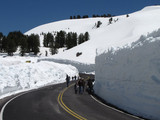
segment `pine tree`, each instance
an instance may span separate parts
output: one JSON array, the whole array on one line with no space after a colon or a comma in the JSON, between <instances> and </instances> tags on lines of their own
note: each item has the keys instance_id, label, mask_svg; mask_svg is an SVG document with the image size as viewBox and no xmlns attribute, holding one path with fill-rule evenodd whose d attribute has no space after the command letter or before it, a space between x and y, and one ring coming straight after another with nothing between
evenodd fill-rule
<instances>
[{"instance_id":1,"label":"pine tree","mask_svg":"<svg viewBox=\"0 0 160 120\"><path fill-rule=\"evenodd\" d=\"M34 55L37 55L39 51L40 43L39 36L38 35L34 35L34 40L33 49Z\"/></svg>"},{"instance_id":2,"label":"pine tree","mask_svg":"<svg viewBox=\"0 0 160 120\"><path fill-rule=\"evenodd\" d=\"M88 41L90 39L89 34L87 31L84 35L84 39L86 40L83 41Z\"/></svg>"},{"instance_id":3,"label":"pine tree","mask_svg":"<svg viewBox=\"0 0 160 120\"><path fill-rule=\"evenodd\" d=\"M2 52L2 43L3 37L3 33L0 32L0 52Z\"/></svg>"},{"instance_id":4,"label":"pine tree","mask_svg":"<svg viewBox=\"0 0 160 120\"><path fill-rule=\"evenodd\" d=\"M57 48L56 48L54 39L53 38L51 42L50 40L50 47L49 45L50 49L51 55L53 55L57 53Z\"/></svg>"},{"instance_id":5,"label":"pine tree","mask_svg":"<svg viewBox=\"0 0 160 120\"><path fill-rule=\"evenodd\" d=\"M29 35L28 37L27 35L27 40L28 48L27 52L30 52L28 53L33 52L33 46L32 48L33 44L33 41L31 35Z\"/></svg>"},{"instance_id":6,"label":"pine tree","mask_svg":"<svg viewBox=\"0 0 160 120\"><path fill-rule=\"evenodd\" d=\"M67 35L66 41L66 45L67 49L70 49L72 46L71 39L72 41L72 33L70 31Z\"/></svg>"},{"instance_id":7,"label":"pine tree","mask_svg":"<svg viewBox=\"0 0 160 120\"><path fill-rule=\"evenodd\" d=\"M13 53L16 52L16 45L14 40L12 39L8 39L7 37L7 49L6 49L9 56L13 56Z\"/></svg>"},{"instance_id":8,"label":"pine tree","mask_svg":"<svg viewBox=\"0 0 160 120\"><path fill-rule=\"evenodd\" d=\"M76 19L76 16L73 16L73 19Z\"/></svg>"},{"instance_id":9,"label":"pine tree","mask_svg":"<svg viewBox=\"0 0 160 120\"><path fill-rule=\"evenodd\" d=\"M48 33L47 36L47 46L49 47L52 42L53 40L54 42L54 38L52 34L50 33Z\"/></svg>"},{"instance_id":10,"label":"pine tree","mask_svg":"<svg viewBox=\"0 0 160 120\"><path fill-rule=\"evenodd\" d=\"M16 41L17 37L15 34L15 32L10 32L7 37L7 46L6 50L9 56L13 56L13 53L16 52L17 48L19 43L16 44L17 39Z\"/></svg>"},{"instance_id":11,"label":"pine tree","mask_svg":"<svg viewBox=\"0 0 160 120\"><path fill-rule=\"evenodd\" d=\"M55 38L56 38L56 46L57 48L61 48L64 47L66 39L66 32L64 31L59 31L61 32L57 32L57 34Z\"/></svg>"},{"instance_id":12,"label":"pine tree","mask_svg":"<svg viewBox=\"0 0 160 120\"><path fill-rule=\"evenodd\" d=\"M20 46L20 55L22 56L26 55L24 54L27 53L28 44L27 43L27 39L25 35L22 39L21 37Z\"/></svg>"},{"instance_id":13,"label":"pine tree","mask_svg":"<svg viewBox=\"0 0 160 120\"><path fill-rule=\"evenodd\" d=\"M7 39L5 35L2 40L2 50L3 52L7 52Z\"/></svg>"},{"instance_id":14,"label":"pine tree","mask_svg":"<svg viewBox=\"0 0 160 120\"><path fill-rule=\"evenodd\" d=\"M78 37L78 44L80 44L84 42L85 40L84 39L84 35L81 33Z\"/></svg>"},{"instance_id":15,"label":"pine tree","mask_svg":"<svg viewBox=\"0 0 160 120\"><path fill-rule=\"evenodd\" d=\"M97 16L94 14L91 16L94 18Z\"/></svg>"},{"instance_id":16,"label":"pine tree","mask_svg":"<svg viewBox=\"0 0 160 120\"><path fill-rule=\"evenodd\" d=\"M88 15L84 15L83 18L88 18L89 16Z\"/></svg>"},{"instance_id":17,"label":"pine tree","mask_svg":"<svg viewBox=\"0 0 160 120\"><path fill-rule=\"evenodd\" d=\"M16 47L18 47L20 43L21 39L21 37L22 39L24 35L19 31L13 31L15 32L10 32L8 36L13 40L14 40Z\"/></svg>"},{"instance_id":18,"label":"pine tree","mask_svg":"<svg viewBox=\"0 0 160 120\"><path fill-rule=\"evenodd\" d=\"M80 19L82 17L79 15L77 15L77 19Z\"/></svg>"},{"instance_id":19,"label":"pine tree","mask_svg":"<svg viewBox=\"0 0 160 120\"><path fill-rule=\"evenodd\" d=\"M72 43L71 47L73 47L77 46L77 33L72 33L72 37L71 41Z\"/></svg>"},{"instance_id":20,"label":"pine tree","mask_svg":"<svg viewBox=\"0 0 160 120\"><path fill-rule=\"evenodd\" d=\"M97 27L98 29L101 25L103 23L100 21L98 21L97 24L96 28Z\"/></svg>"},{"instance_id":21,"label":"pine tree","mask_svg":"<svg viewBox=\"0 0 160 120\"><path fill-rule=\"evenodd\" d=\"M107 15L105 14L103 15L101 16L103 17L107 17Z\"/></svg>"},{"instance_id":22,"label":"pine tree","mask_svg":"<svg viewBox=\"0 0 160 120\"><path fill-rule=\"evenodd\" d=\"M45 34L43 34L44 37L43 42L43 46L46 47L48 46L47 41L47 35Z\"/></svg>"},{"instance_id":23,"label":"pine tree","mask_svg":"<svg viewBox=\"0 0 160 120\"><path fill-rule=\"evenodd\" d=\"M34 52L34 55L37 55L39 51L40 44L39 37L40 36L32 34L30 36L29 35L27 40L28 46L28 51L30 52Z\"/></svg>"},{"instance_id":24,"label":"pine tree","mask_svg":"<svg viewBox=\"0 0 160 120\"><path fill-rule=\"evenodd\" d=\"M45 47L49 47L50 40L51 42L53 38L53 35L50 33L46 33L48 34L44 34L43 45Z\"/></svg>"},{"instance_id":25,"label":"pine tree","mask_svg":"<svg viewBox=\"0 0 160 120\"><path fill-rule=\"evenodd\" d=\"M112 24L113 19L112 16L109 20L109 24Z\"/></svg>"},{"instance_id":26,"label":"pine tree","mask_svg":"<svg viewBox=\"0 0 160 120\"><path fill-rule=\"evenodd\" d=\"M112 15L111 14L107 14L107 17L112 17Z\"/></svg>"}]
</instances>

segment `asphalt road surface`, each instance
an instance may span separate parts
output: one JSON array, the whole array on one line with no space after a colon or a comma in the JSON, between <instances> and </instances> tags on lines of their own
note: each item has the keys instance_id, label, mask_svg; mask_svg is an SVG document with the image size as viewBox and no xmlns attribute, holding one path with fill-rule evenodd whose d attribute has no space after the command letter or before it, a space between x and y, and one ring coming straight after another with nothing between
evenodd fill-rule
<instances>
[{"instance_id":1,"label":"asphalt road surface","mask_svg":"<svg viewBox=\"0 0 160 120\"><path fill-rule=\"evenodd\" d=\"M75 94L74 92L74 88L75 87L71 86L67 88L65 83L62 84L54 85L31 92L30 92L19 97L18 97L9 103L4 110L3 115L3 120L79 120L130 120L138 120L138 119L124 113L119 112L109 108L101 104L96 101L86 92L82 94ZM81 75L86 78L87 76L85 75ZM71 84L74 82L70 83Z\"/></svg>"}]
</instances>

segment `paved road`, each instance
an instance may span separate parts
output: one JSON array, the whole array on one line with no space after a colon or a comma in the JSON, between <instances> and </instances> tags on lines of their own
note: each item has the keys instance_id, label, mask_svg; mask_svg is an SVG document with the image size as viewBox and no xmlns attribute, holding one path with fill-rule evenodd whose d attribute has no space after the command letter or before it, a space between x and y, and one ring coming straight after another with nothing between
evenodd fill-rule
<instances>
[{"instance_id":1,"label":"paved road","mask_svg":"<svg viewBox=\"0 0 160 120\"><path fill-rule=\"evenodd\" d=\"M62 98L63 102L69 109L71 114L70 114L63 109L58 102L58 95L61 99L61 97L59 93L65 88L66 88L66 84L57 84L59 85L55 85L35 91L32 92L21 96L17 98L9 104L7 105L3 115L3 120L79 120L75 117L74 113L78 114L82 119L86 120L136 120L138 119L113 110L102 105L97 102L89 95L85 92L83 95L75 94L74 93L73 87L68 88L63 94Z\"/></svg>"}]
</instances>

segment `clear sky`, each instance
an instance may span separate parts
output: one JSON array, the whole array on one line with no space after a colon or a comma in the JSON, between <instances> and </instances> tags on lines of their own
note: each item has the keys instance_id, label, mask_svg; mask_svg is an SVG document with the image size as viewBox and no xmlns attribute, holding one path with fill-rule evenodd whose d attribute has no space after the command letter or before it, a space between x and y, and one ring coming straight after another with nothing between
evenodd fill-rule
<instances>
[{"instance_id":1,"label":"clear sky","mask_svg":"<svg viewBox=\"0 0 160 120\"><path fill-rule=\"evenodd\" d=\"M134 12L143 8L146 6L159 4L160 6L160 0L1 0L0 5L0 32L1 32L6 35L10 32L15 31L19 31L19 30L23 33L37 26L47 23L60 20L69 19L70 16L79 15L84 16L82 15L87 15L91 16L94 14L98 14L100 15L109 13L113 15L117 15L128 14Z\"/></svg>"}]
</instances>

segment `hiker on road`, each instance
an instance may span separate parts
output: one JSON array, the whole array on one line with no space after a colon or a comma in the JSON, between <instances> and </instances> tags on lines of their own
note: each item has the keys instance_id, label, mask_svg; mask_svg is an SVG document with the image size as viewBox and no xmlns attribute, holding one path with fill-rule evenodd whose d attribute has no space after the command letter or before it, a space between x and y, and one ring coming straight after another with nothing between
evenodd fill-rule
<instances>
[{"instance_id":1,"label":"hiker on road","mask_svg":"<svg viewBox=\"0 0 160 120\"><path fill-rule=\"evenodd\" d=\"M78 90L78 86L79 88L78 83L77 81L74 86L75 94L77 94Z\"/></svg>"},{"instance_id":2,"label":"hiker on road","mask_svg":"<svg viewBox=\"0 0 160 120\"><path fill-rule=\"evenodd\" d=\"M78 82L79 90L79 94L82 94L83 92L82 88L83 90L83 82L81 78Z\"/></svg>"},{"instance_id":3,"label":"hiker on road","mask_svg":"<svg viewBox=\"0 0 160 120\"><path fill-rule=\"evenodd\" d=\"M66 80L67 88L69 86L70 78L67 74L66 76Z\"/></svg>"}]
</instances>

